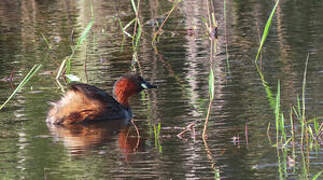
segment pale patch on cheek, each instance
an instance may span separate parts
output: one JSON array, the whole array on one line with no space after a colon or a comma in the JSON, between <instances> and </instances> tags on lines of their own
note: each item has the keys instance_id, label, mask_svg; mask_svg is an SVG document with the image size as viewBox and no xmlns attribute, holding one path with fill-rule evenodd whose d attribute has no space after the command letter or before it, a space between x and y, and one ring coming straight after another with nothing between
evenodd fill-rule
<instances>
[{"instance_id":1,"label":"pale patch on cheek","mask_svg":"<svg viewBox=\"0 0 323 180\"><path fill-rule=\"evenodd\" d=\"M147 89L148 88L146 84L142 83L141 82L141 86L143 89Z\"/></svg>"}]
</instances>

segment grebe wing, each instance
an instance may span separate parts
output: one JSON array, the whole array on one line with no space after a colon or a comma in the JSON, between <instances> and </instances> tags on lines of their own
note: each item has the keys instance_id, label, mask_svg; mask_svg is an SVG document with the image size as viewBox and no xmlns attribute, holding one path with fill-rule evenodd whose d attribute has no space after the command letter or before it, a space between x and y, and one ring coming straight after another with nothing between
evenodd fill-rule
<instances>
[{"instance_id":1,"label":"grebe wing","mask_svg":"<svg viewBox=\"0 0 323 180\"><path fill-rule=\"evenodd\" d=\"M107 119L117 119L123 116L125 107L123 106L119 103L110 95L103 90L94 86L89 85L80 83L75 83L70 85L71 90L79 92L86 96L87 98L92 99L101 103L105 108L104 107L104 112L105 114L109 114L110 115L103 118Z\"/></svg>"},{"instance_id":2,"label":"grebe wing","mask_svg":"<svg viewBox=\"0 0 323 180\"><path fill-rule=\"evenodd\" d=\"M70 90L77 91L83 94L87 97L92 99L104 102L113 102L117 103L117 101L110 95L103 90L94 86L81 83L72 83L74 84L70 84Z\"/></svg>"}]
</instances>

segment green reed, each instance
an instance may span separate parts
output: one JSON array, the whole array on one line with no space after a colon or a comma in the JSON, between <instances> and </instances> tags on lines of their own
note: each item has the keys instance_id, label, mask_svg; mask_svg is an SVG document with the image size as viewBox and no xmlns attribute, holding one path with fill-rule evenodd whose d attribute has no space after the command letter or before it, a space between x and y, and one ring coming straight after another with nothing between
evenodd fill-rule
<instances>
[{"instance_id":1,"label":"green reed","mask_svg":"<svg viewBox=\"0 0 323 180\"><path fill-rule=\"evenodd\" d=\"M216 33L215 35L217 28L217 24L215 16L214 7L214 6L211 0L209 3L208 1L208 23L203 17L202 20L204 23L209 35L210 45L210 53L209 64L210 68L208 80L209 90L209 103L206 117L204 123L203 131L202 136L204 143L207 144L206 140L207 136L206 132L210 115L211 111L212 104L214 99L214 78L213 65L216 53L216 42L217 44Z\"/></svg>"},{"instance_id":2,"label":"green reed","mask_svg":"<svg viewBox=\"0 0 323 180\"><path fill-rule=\"evenodd\" d=\"M208 79L209 91L209 103L207 113L204 121L204 125L202 134L202 138L204 146L210 165L210 166L213 170L214 174L214 179L221 179L219 168L216 164L216 161L208 144L207 139L207 128L209 120L211 113L212 105L214 98L215 89L214 84L215 83L213 67L214 62L216 53L217 37L216 33L217 29L217 24L214 11L215 5L214 7L213 1L208 1L208 23L204 18L204 23L208 31L210 43L210 50L209 67L210 67Z\"/></svg>"},{"instance_id":3,"label":"green reed","mask_svg":"<svg viewBox=\"0 0 323 180\"><path fill-rule=\"evenodd\" d=\"M272 19L277 7L279 3L279 0L277 0L274 7L273 8L270 15L267 20L265 28L263 33L262 36L260 44L258 48L257 54L254 61L256 65L256 68L261 80L266 92L267 98L269 101L270 105L274 110L275 108L275 101L272 95L272 92L267 82L266 82L264 77L259 67L258 66L257 62L259 58L259 56L261 52L265 41L268 35L270 26L271 26Z\"/></svg>"},{"instance_id":4,"label":"green reed","mask_svg":"<svg viewBox=\"0 0 323 180\"><path fill-rule=\"evenodd\" d=\"M318 137L320 133L320 123L317 121L323 117L317 117L307 120L306 117L306 104L305 99L306 79L307 69L309 57L307 57L305 65L304 76L303 74L302 92L301 101L298 95L296 101L296 106L291 107L289 114L289 119L290 117L289 123L292 130L291 131L291 136L293 139L295 135L294 133L294 129L295 125L297 126L300 126L301 130L300 137L300 145L304 147L304 138L305 138L312 141L312 142L316 142L318 141ZM287 140L287 133L285 129L286 119L285 119L283 114L280 109L280 83L278 80L276 99L276 105L274 110L275 114L276 124L276 138L278 138L281 134L281 140L282 138L286 144ZM295 116L297 120L295 124L293 117Z\"/></svg>"},{"instance_id":5,"label":"green reed","mask_svg":"<svg viewBox=\"0 0 323 180\"><path fill-rule=\"evenodd\" d=\"M277 105L277 99L275 102L275 99L273 97L272 92L269 85L268 84L265 80L265 78L262 72L257 63L258 59L263 47L265 41L267 37L269 32L269 28L271 24L273 16L275 12L279 2L279 0L277 0L275 6L274 6L268 19L267 20L266 24L259 47L258 48L257 54L254 61L255 63L256 69L259 76L265 89L266 95L269 102L271 108L275 110ZM277 121L277 115L275 112L276 118ZM277 124L276 125L277 127Z\"/></svg>"},{"instance_id":6,"label":"green reed","mask_svg":"<svg viewBox=\"0 0 323 180\"><path fill-rule=\"evenodd\" d=\"M139 63L138 56L138 50L140 46L140 41L142 34L142 24L139 16L141 0L138 0L136 4L135 0L130 0L131 6L134 12L136 17L134 18L130 21L124 26L120 18L118 18L119 25L121 29L123 38L122 43L121 50L123 50L123 45L126 36L132 39L132 47L133 51L132 58L133 62L131 68L133 71L135 67L135 63L137 64L139 68L141 68L140 61ZM127 29L132 26L133 26L133 32L131 36L131 33L127 32Z\"/></svg>"},{"instance_id":7,"label":"green reed","mask_svg":"<svg viewBox=\"0 0 323 180\"><path fill-rule=\"evenodd\" d=\"M159 121L157 128L156 125L153 126L154 130L155 144L155 148L158 149L159 152L162 153L162 147L160 141L160 136L161 124Z\"/></svg>"},{"instance_id":8,"label":"green reed","mask_svg":"<svg viewBox=\"0 0 323 180\"><path fill-rule=\"evenodd\" d=\"M302 97L297 96L296 101L296 106L291 107L289 113L289 121L285 118L280 106L280 83L278 80L276 99L274 112L275 112L276 143L277 144L273 145L277 147L277 158L278 158L280 179L284 179L288 176L287 169L288 165L287 157L295 161L296 157L296 149L295 144L300 144L299 145L302 163L301 162L302 168L301 167L302 172L301 176L305 179L309 179L309 158L308 156L313 146L318 150L320 146L319 141L321 130L321 126L318 121L321 117L317 117L310 119L306 119L305 89L306 87L306 77L308 61L309 58L307 56L303 78L302 89ZM300 138L299 143L296 142L295 126L300 127L301 129ZM323 171L321 171L311 178L316 179L321 175ZM292 158L288 157L286 152L291 152ZM281 161L280 150L284 154ZM290 126L290 131L287 131L287 124L289 128ZM295 122L293 117L297 117ZM294 171L298 170L294 166ZM292 149L289 148L292 147Z\"/></svg>"},{"instance_id":9,"label":"green reed","mask_svg":"<svg viewBox=\"0 0 323 180\"><path fill-rule=\"evenodd\" d=\"M48 40L42 32L41 35L46 44L49 50L50 48L51 50L51 45L50 45Z\"/></svg>"},{"instance_id":10,"label":"green reed","mask_svg":"<svg viewBox=\"0 0 323 180\"><path fill-rule=\"evenodd\" d=\"M313 176L312 180L317 180L317 179L323 172L323 170L319 172Z\"/></svg>"},{"instance_id":11,"label":"green reed","mask_svg":"<svg viewBox=\"0 0 323 180\"><path fill-rule=\"evenodd\" d=\"M82 32L80 37L78 39L76 45L75 45L71 47L72 53L64 59L60 65L56 78L57 79L62 76L63 73L67 74L66 75L70 74L71 68L71 61L75 54L75 51L79 49L82 44L87 37L87 36L91 29L94 23L94 19L92 18L86 27Z\"/></svg>"},{"instance_id":12,"label":"green reed","mask_svg":"<svg viewBox=\"0 0 323 180\"><path fill-rule=\"evenodd\" d=\"M123 37L123 41L124 41L126 36L130 38L131 38L133 54L132 55L132 61L131 70L136 70L136 65L135 67L136 63L138 67L140 72L141 72L141 67L140 62L138 56L138 51L140 47L140 43L143 31L142 28L142 23L139 16L141 4L141 0L138 0L136 3L135 0L130 0L131 6L135 15L135 17L124 26L120 18L118 18L119 23L122 33ZM162 153L162 147L160 141L160 139L161 123L158 123L158 125L150 125L150 127L152 126L153 128L154 137L155 141L155 148L158 149L158 152ZM131 27L133 27L133 31L134 32L130 33L126 30ZM145 94L144 92L141 94L143 99L145 99ZM148 107L150 107L150 104L148 104ZM120 48L123 49L123 47Z\"/></svg>"},{"instance_id":13,"label":"green reed","mask_svg":"<svg viewBox=\"0 0 323 180\"><path fill-rule=\"evenodd\" d=\"M305 68L303 77L302 94L302 110L301 127L301 145L303 145L304 139L303 141L304 135L304 129L306 128L304 128L306 124L305 109L305 92L306 82L307 68L309 59L309 55L308 53L305 65ZM300 109L299 107L298 109Z\"/></svg>"},{"instance_id":14,"label":"green reed","mask_svg":"<svg viewBox=\"0 0 323 180\"><path fill-rule=\"evenodd\" d=\"M276 133L276 142L278 145L279 129L280 113L280 82L278 81L277 93L276 98L275 112L275 117Z\"/></svg>"},{"instance_id":15,"label":"green reed","mask_svg":"<svg viewBox=\"0 0 323 180\"><path fill-rule=\"evenodd\" d=\"M208 121L210 116L212 104L214 97L214 75L213 71L212 66L210 66L209 79L208 77L209 91L209 104L206 118L205 119L203 131L202 136L204 138L206 138L206 132L208 124Z\"/></svg>"},{"instance_id":16,"label":"green reed","mask_svg":"<svg viewBox=\"0 0 323 180\"><path fill-rule=\"evenodd\" d=\"M24 78L19 84L15 90L13 92L7 99L0 107L0 110L14 97L16 93L20 91L24 86L38 71L41 67L43 65L39 64L37 64L32 67L32 68Z\"/></svg>"},{"instance_id":17,"label":"green reed","mask_svg":"<svg viewBox=\"0 0 323 180\"><path fill-rule=\"evenodd\" d=\"M262 36L262 38L260 44L258 48L257 54L255 59L255 63L257 63L258 59L263 47L265 41L268 35L270 26L272 21L273 16L279 3L279 0L277 0L275 6L274 6L268 19L264 30Z\"/></svg>"},{"instance_id":18,"label":"green reed","mask_svg":"<svg viewBox=\"0 0 323 180\"><path fill-rule=\"evenodd\" d=\"M276 141L275 145L277 150L277 156L279 165L278 167L279 175L280 179L284 179L288 176L287 169L287 165L291 165L293 163L288 162L287 158L291 159L290 161L295 161L296 157L296 144L297 146L296 138L297 132L295 127L301 127L299 148L300 148L302 159L302 177L308 180L309 174L309 157L306 157L305 154L309 155L310 148L315 144L317 148L320 144L318 143L320 134L322 131L320 127L323 125L319 125L318 120L323 117L317 117L310 120L306 120L306 110L305 97L306 79L307 69L309 58L308 54L305 64L305 68L303 76L301 99L298 95L296 98L296 105L290 108L290 111L287 117L289 117L289 121L285 117L284 113L281 109L280 102L281 98L280 91L280 81L278 81L277 86L277 91L276 96L277 97L273 98L273 94L270 87L266 81L264 76L261 71L257 63L260 54L263 47L265 41L269 32L269 28L271 24L274 13L275 12L279 2L279 0L277 0L275 4L267 21L257 53L255 60L256 69L264 87L271 108L273 109L275 117ZM316 179L320 176L322 172L318 172L312 179ZM267 132L269 137L270 124L269 122ZM291 158L286 154L291 151ZM294 173L298 169L294 166ZM283 156L279 155L282 150ZM289 126L290 131L286 130ZM303 142L305 137L306 143ZM297 119L294 122L294 117ZM293 147L290 151L290 146ZM268 137L269 141L271 142L270 138ZM306 149L306 152L303 150Z\"/></svg>"}]
</instances>

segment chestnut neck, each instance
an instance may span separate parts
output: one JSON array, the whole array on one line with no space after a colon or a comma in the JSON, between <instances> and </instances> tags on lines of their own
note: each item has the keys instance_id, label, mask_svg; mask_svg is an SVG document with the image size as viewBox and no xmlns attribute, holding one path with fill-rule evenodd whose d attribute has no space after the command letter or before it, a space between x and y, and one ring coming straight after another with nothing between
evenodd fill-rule
<instances>
[{"instance_id":1,"label":"chestnut neck","mask_svg":"<svg viewBox=\"0 0 323 180\"><path fill-rule=\"evenodd\" d=\"M139 92L140 91L138 87L135 83L130 80L125 78L121 78L114 84L113 91L114 98L121 104L127 107L129 107L129 103L128 101L129 97L130 97L135 94Z\"/></svg>"}]
</instances>

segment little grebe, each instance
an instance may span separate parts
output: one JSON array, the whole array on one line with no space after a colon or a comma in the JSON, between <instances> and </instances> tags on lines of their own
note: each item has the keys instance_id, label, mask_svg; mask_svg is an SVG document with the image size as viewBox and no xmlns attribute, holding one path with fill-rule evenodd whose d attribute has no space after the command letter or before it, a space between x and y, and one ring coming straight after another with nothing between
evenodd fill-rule
<instances>
[{"instance_id":1,"label":"little grebe","mask_svg":"<svg viewBox=\"0 0 323 180\"><path fill-rule=\"evenodd\" d=\"M72 84L70 88L66 93L59 101L50 103L52 106L48 113L47 117L46 122L52 124L64 124L64 125L76 123L87 122L93 122L103 120L126 119L131 119L132 113L129 107L128 100L129 97L143 90L143 89L156 88L157 87L146 82L140 75L130 73L123 76L118 80L114 83L113 92L114 98L108 94L104 91L94 86L89 85L80 83Z\"/></svg>"}]
</instances>

